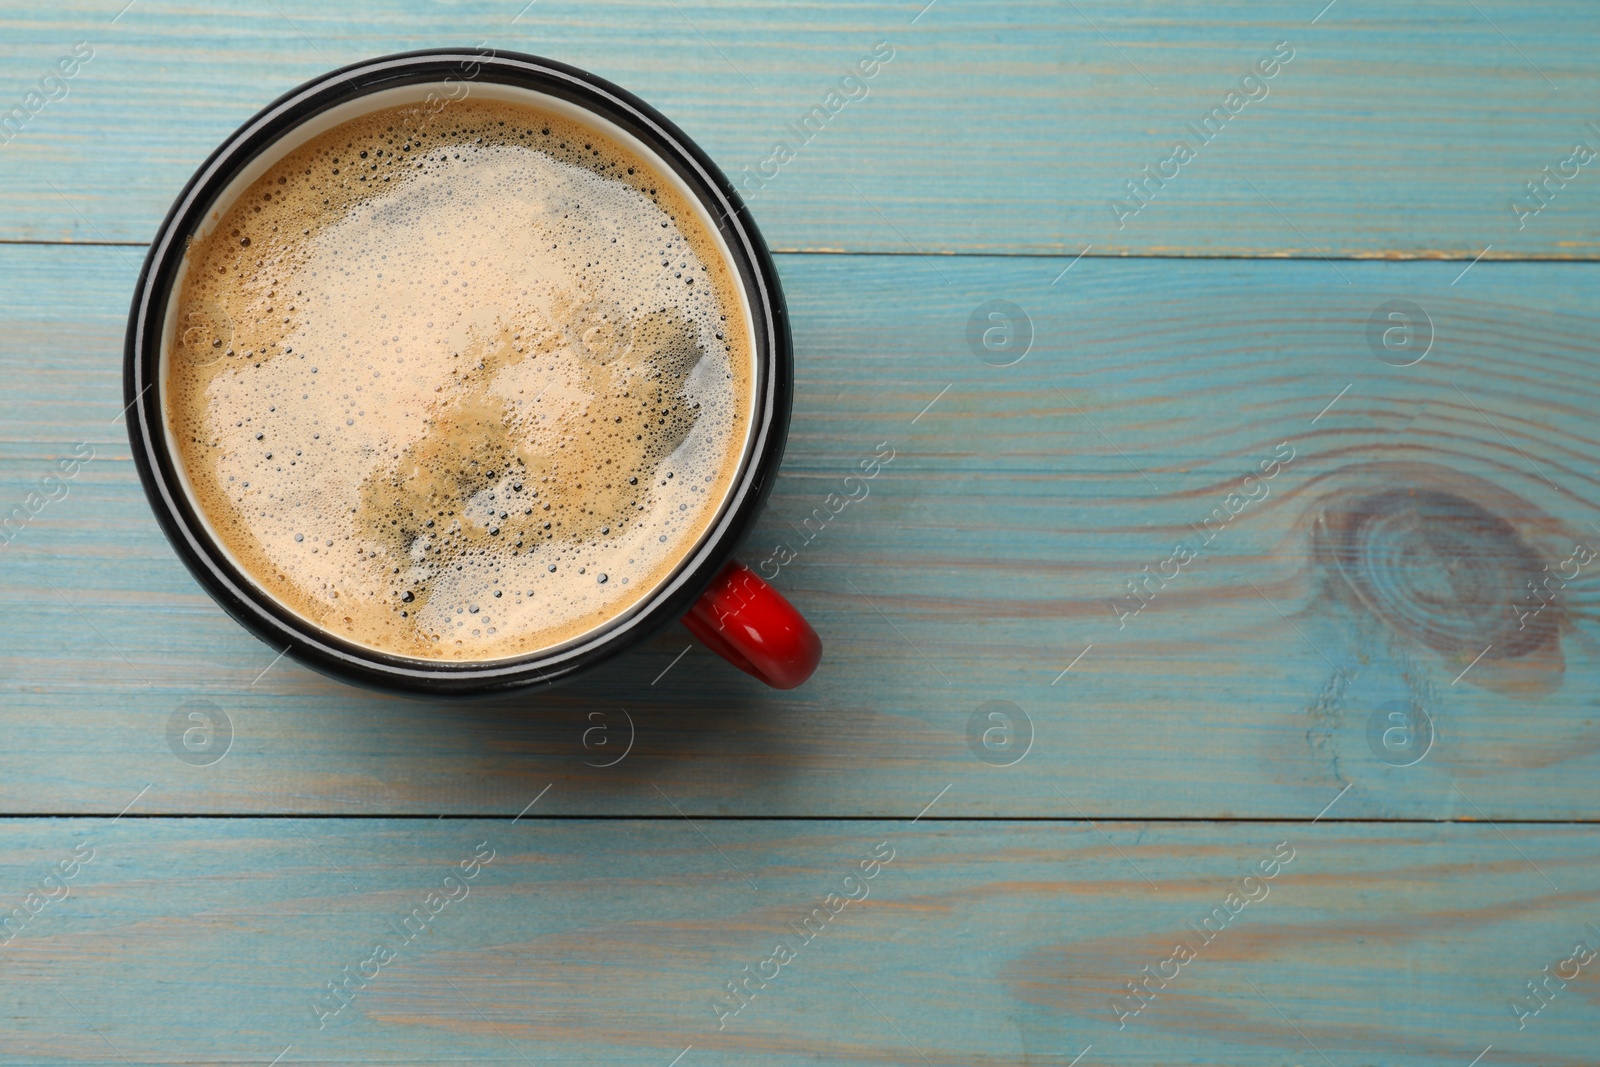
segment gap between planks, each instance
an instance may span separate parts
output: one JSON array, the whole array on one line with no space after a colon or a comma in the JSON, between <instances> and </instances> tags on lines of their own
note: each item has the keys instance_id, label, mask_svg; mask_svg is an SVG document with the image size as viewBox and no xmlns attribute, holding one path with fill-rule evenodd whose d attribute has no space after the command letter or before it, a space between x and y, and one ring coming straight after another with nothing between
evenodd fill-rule
<instances>
[{"instance_id":1,"label":"gap between planks","mask_svg":"<svg viewBox=\"0 0 1600 1067\"><path fill-rule=\"evenodd\" d=\"M690 813L691 818L708 822L824 822L1035 823L1086 824L1092 822L1112 823L1222 825L1310 825L1316 823L1352 825L1457 825L1554 827L1600 825L1600 817L1578 819L1456 818L1397 817L1391 818L1328 818L1257 816L1235 818L1098 814L1083 816L1045 816L1041 815L912 817L904 815L738 815ZM173 812L169 813L128 813L122 816L130 821L195 820L251 820L392 821L415 820L559 822L563 821L674 822L683 817L677 814L555 814L514 816L504 813L375 813L281 812L275 813ZM88 811L84 812L0 812L0 822L54 819L96 819L113 817L109 812Z\"/></svg>"},{"instance_id":2,"label":"gap between planks","mask_svg":"<svg viewBox=\"0 0 1600 1067\"><path fill-rule=\"evenodd\" d=\"M774 256L843 256L917 258L938 257L952 259L1025 259L1052 260L1081 258L1123 260L1338 262L1358 263L1375 262L1405 263L1420 262L1483 262L1489 264L1512 263L1576 264L1600 263L1600 253L1590 256L1558 254L1524 254L1484 257L1482 251L1387 250L1351 255L1326 256L1268 252L1253 254L1223 253L1086 252L968 251L944 251L916 252L896 250L864 250L774 247L768 250ZM119 248L149 249L149 242L89 241L52 241L0 238L0 247Z\"/></svg>"}]
</instances>

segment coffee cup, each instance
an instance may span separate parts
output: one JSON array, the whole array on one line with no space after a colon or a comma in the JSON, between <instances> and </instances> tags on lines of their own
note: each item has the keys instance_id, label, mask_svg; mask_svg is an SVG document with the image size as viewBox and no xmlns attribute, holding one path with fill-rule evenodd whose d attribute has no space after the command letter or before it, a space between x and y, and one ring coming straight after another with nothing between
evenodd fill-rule
<instances>
[{"instance_id":1,"label":"coffee cup","mask_svg":"<svg viewBox=\"0 0 1600 1067\"><path fill-rule=\"evenodd\" d=\"M781 462L793 390L792 349L784 300L770 255L744 203L705 153L650 105L592 74L544 58L479 49L419 51L360 62L305 83L262 110L225 141L190 180L161 225L138 280L125 347L125 395L134 460L158 521L186 565L217 603L260 639L311 667L354 684L427 695L485 694L551 685L593 670L680 619L699 641L740 669L779 689L800 685L820 662L821 640L791 603L731 555L755 522Z\"/></svg>"}]
</instances>

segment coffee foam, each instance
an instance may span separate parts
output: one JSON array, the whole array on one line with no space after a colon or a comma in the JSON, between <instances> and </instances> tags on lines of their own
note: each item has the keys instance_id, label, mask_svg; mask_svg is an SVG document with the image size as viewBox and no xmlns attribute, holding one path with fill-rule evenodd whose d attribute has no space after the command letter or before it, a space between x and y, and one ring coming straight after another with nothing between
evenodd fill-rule
<instances>
[{"instance_id":1,"label":"coffee foam","mask_svg":"<svg viewBox=\"0 0 1600 1067\"><path fill-rule=\"evenodd\" d=\"M227 550L268 594L318 625L361 646L416 658L477 661L527 654L568 641L621 614L666 579L714 521L742 460L753 382L747 311L715 235L691 205L636 154L595 130L524 104L466 99L435 113L416 105L381 110L325 131L271 166L189 246L163 387L170 435L198 506Z\"/></svg>"}]
</instances>

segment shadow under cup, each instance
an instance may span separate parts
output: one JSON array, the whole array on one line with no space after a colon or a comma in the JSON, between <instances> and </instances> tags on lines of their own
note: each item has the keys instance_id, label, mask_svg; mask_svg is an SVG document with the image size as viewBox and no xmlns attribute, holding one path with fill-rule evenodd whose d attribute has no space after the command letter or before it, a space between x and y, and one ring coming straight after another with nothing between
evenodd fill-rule
<instances>
[{"instance_id":1,"label":"shadow under cup","mask_svg":"<svg viewBox=\"0 0 1600 1067\"><path fill-rule=\"evenodd\" d=\"M379 688L432 695L483 694L553 684L600 665L687 614L691 632L746 671L784 689L799 681L777 681L742 657L722 622L740 609L771 615L775 604L794 612L780 596L731 559L732 551L754 523L777 472L787 432L792 392L792 353L785 306L772 260L746 208L721 172L681 131L639 99L592 74L539 57L465 50L438 50L378 58L332 72L293 90L257 114L223 143L190 180L167 215L147 256L134 297L126 343L124 384L131 444L142 483L164 531L196 579L231 616L272 647L341 680ZM253 182L291 151L334 126L380 109L411 104L444 107L465 97L521 103L577 121L635 152L701 213L742 293L753 357L751 406L741 460L715 518L659 585L617 615L577 637L527 655L479 662L448 662L394 655L337 637L275 599L228 552L193 498L165 416L166 361L176 329L176 309L190 238L202 235ZM767 600L753 604L738 591L741 583ZM792 618L815 645L815 633L794 613Z\"/></svg>"}]
</instances>

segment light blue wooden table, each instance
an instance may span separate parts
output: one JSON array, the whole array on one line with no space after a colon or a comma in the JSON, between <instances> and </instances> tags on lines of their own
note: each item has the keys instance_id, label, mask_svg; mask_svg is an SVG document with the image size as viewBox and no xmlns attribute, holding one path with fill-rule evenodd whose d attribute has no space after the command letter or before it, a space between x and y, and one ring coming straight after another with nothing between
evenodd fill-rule
<instances>
[{"instance_id":1,"label":"light blue wooden table","mask_svg":"<svg viewBox=\"0 0 1600 1067\"><path fill-rule=\"evenodd\" d=\"M1599 1059L1600 897L1600 158L1600 11L1588 0L1291 0L830 3L246 0L196 6L157 0L7 1L0 22L0 514L0 991L0 1064L603 1064L647 1067L803 1064L1593 1065ZM784 471L745 558L799 550L775 580L825 636L824 668L800 691L767 692L670 631L585 687L467 708L358 693L275 657L200 593L159 533L137 482L119 413L122 328L143 248L186 176L246 116L301 80L355 59L404 49L481 42L579 64L636 91L677 121L737 178L881 41L894 57L750 202L777 256L795 321L798 398ZM894 449L869 493L807 539L802 524L863 456ZM968 324L999 308L1015 332L1007 352L972 346ZM197 710L216 728L199 753L174 733Z\"/></svg>"}]
</instances>

